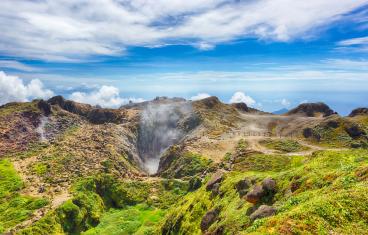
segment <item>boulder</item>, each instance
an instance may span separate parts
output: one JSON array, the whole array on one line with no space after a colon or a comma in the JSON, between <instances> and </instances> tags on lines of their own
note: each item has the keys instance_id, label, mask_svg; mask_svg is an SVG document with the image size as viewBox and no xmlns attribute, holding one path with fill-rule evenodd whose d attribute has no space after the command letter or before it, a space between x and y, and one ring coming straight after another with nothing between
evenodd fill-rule
<instances>
[{"instance_id":1,"label":"boulder","mask_svg":"<svg viewBox=\"0 0 368 235\"><path fill-rule=\"evenodd\" d=\"M261 205L259 208L250 215L250 219L253 221L257 219L268 217L276 214L276 209L270 206L265 205Z\"/></svg>"},{"instance_id":2,"label":"boulder","mask_svg":"<svg viewBox=\"0 0 368 235\"><path fill-rule=\"evenodd\" d=\"M203 232L207 230L217 219L220 212L221 211L217 208L212 210L211 210L206 213L203 217L201 222L200 227L202 231Z\"/></svg>"},{"instance_id":3,"label":"boulder","mask_svg":"<svg viewBox=\"0 0 368 235\"><path fill-rule=\"evenodd\" d=\"M267 178L262 181L262 187L265 192L275 193L276 191L276 181L271 178Z\"/></svg>"},{"instance_id":4,"label":"boulder","mask_svg":"<svg viewBox=\"0 0 368 235\"><path fill-rule=\"evenodd\" d=\"M215 184L219 183L218 184L223 180L224 173L220 170L219 170L213 174L211 178L208 182L206 186L206 190L208 191L212 190L212 189L215 185Z\"/></svg>"},{"instance_id":5,"label":"boulder","mask_svg":"<svg viewBox=\"0 0 368 235\"><path fill-rule=\"evenodd\" d=\"M212 186L211 191L212 192L211 196L214 197L220 194L221 193L220 190L220 183L216 183Z\"/></svg>"},{"instance_id":6,"label":"boulder","mask_svg":"<svg viewBox=\"0 0 368 235\"><path fill-rule=\"evenodd\" d=\"M256 185L253 189L253 190L247 193L246 196L246 200L251 203L255 204L259 202L263 196L264 196L265 192L262 186L258 185Z\"/></svg>"},{"instance_id":7,"label":"boulder","mask_svg":"<svg viewBox=\"0 0 368 235\"><path fill-rule=\"evenodd\" d=\"M236 189L239 194L240 197L243 197L248 191L251 185L251 182L247 179L242 179L244 180L240 180L235 186Z\"/></svg>"}]
</instances>

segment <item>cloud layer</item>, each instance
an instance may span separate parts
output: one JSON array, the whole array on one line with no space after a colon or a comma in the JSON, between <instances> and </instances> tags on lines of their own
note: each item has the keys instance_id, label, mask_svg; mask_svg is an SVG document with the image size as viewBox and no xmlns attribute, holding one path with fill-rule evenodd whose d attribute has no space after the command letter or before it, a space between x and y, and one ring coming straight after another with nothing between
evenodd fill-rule
<instances>
[{"instance_id":1,"label":"cloud layer","mask_svg":"<svg viewBox=\"0 0 368 235\"><path fill-rule=\"evenodd\" d=\"M0 71L0 105L10 102L19 101L19 102L24 101L28 101L35 98L41 98L45 99L51 97L54 93L50 90L45 88L43 84L40 80L36 79L31 80L28 84L24 84L22 80L15 76L10 76L6 74L2 71Z\"/></svg>"},{"instance_id":2,"label":"cloud layer","mask_svg":"<svg viewBox=\"0 0 368 235\"><path fill-rule=\"evenodd\" d=\"M128 46L139 46L154 47L172 44L181 44L192 45L202 50L209 50L219 43L245 38L254 38L263 40L286 41L313 36L313 30L318 29L342 18L348 13L366 4L367 0L346 0L342 1L330 0L312 0L306 1L284 0L235 1L219 0L103 0L89 1L85 0L73 1L66 0L52 1L40 1L18 0L14 8L14 0L1 0L0 5L0 29L2 33L0 40L0 53L4 55L55 61L74 61L84 59L92 55L106 55L111 56L123 54Z\"/></svg>"}]
</instances>

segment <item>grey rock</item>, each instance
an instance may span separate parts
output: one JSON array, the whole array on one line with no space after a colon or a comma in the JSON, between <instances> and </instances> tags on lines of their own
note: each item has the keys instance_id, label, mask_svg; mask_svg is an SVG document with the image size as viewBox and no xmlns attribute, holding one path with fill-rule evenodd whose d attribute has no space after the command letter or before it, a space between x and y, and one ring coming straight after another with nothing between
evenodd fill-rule
<instances>
[{"instance_id":1,"label":"grey rock","mask_svg":"<svg viewBox=\"0 0 368 235\"><path fill-rule=\"evenodd\" d=\"M221 211L217 208L212 210L211 210L206 213L203 217L201 222L200 227L202 231L206 231L217 219L220 212Z\"/></svg>"},{"instance_id":2,"label":"grey rock","mask_svg":"<svg viewBox=\"0 0 368 235\"><path fill-rule=\"evenodd\" d=\"M272 193L276 191L276 181L271 178L267 178L262 181L262 187L266 192L270 192Z\"/></svg>"},{"instance_id":3,"label":"grey rock","mask_svg":"<svg viewBox=\"0 0 368 235\"><path fill-rule=\"evenodd\" d=\"M276 214L276 209L271 206L263 205L262 204L259 208L250 215L250 219L253 221L257 219L268 217Z\"/></svg>"},{"instance_id":4,"label":"grey rock","mask_svg":"<svg viewBox=\"0 0 368 235\"><path fill-rule=\"evenodd\" d=\"M255 204L260 201L262 197L263 197L265 193L263 187L259 185L258 185L254 187L252 191L248 192L246 195L246 200L251 203Z\"/></svg>"},{"instance_id":5,"label":"grey rock","mask_svg":"<svg viewBox=\"0 0 368 235\"><path fill-rule=\"evenodd\" d=\"M213 186L217 183L220 183L223 179L223 175L225 174L221 171L217 171L217 172L213 174L211 178L208 182L206 188L207 192L208 191L212 190Z\"/></svg>"}]
</instances>

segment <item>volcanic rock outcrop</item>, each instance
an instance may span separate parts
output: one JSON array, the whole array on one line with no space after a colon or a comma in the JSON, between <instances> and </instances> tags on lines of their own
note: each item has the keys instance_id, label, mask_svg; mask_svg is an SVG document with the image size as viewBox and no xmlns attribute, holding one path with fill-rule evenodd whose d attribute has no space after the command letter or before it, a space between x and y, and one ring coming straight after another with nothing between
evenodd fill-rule
<instances>
[{"instance_id":1,"label":"volcanic rock outcrop","mask_svg":"<svg viewBox=\"0 0 368 235\"><path fill-rule=\"evenodd\" d=\"M337 113L331 109L330 108L329 106L321 102L317 102L319 103L307 103L301 104L297 107L293 109L286 113L286 115L297 115L311 117L320 117L318 116L326 117Z\"/></svg>"},{"instance_id":2,"label":"volcanic rock outcrop","mask_svg":"<svg viewBox=\"0 0 368 235\"><path fill-rule=\"evenodd\" d=\"M368 115L368 108L359 108L352 110L352 111L349 115L349 117L353 117L361 115Z\"/></svg>"}]
</instances>

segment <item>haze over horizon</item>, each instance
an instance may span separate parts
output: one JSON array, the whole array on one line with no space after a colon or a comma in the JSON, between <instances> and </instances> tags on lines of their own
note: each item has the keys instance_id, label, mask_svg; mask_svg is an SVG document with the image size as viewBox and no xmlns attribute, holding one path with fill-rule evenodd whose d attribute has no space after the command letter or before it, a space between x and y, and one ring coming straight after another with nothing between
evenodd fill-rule
<instances>
[{"instance_id":1,"label":"haze over horizon","mask_svg":"<svg viewBox=\"0 0 368 235\"><path fill-rule=\"evenodd\" d=\"M344 116L357 107L367 106L368 92L368 0L324 1L313 0L309 1L275 0L243 1L204 0L190 1L169 0L144 1L140 0L52 1L2 0L0 4L0 105L12 101L24 101L36 98L47 98L57 94L76 101L110 107L117 107L130 101L138 102L160 96L183 97L189 99L198 99L211 95L217 96L224 102L244 102L253 107L268 111L294 107L303 102L324 102Z\"/></svg>"}]
</instances>

